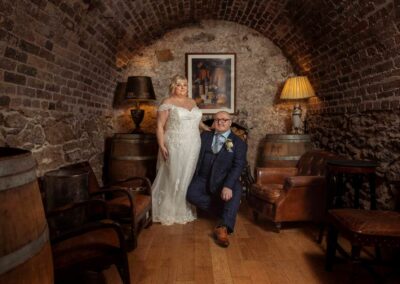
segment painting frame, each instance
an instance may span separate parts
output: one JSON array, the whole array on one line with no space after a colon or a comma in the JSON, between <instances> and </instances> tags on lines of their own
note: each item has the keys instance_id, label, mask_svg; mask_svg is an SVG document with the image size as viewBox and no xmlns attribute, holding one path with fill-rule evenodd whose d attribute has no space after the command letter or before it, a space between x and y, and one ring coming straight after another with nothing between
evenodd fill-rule
<instances>
[{"instance_id":1,"label":"painting frame","mask_svg":"<svg viewBox=\"0 0 400 284\"><path fill-rule=\"evenodd\" d=\"M225 111L231 114L236 112L236 53L185 53L186 65L186 76L188 80L188 96L196 101L197 105L203 114L213 114L221 111Z\"/></svg>"}]
</instances>

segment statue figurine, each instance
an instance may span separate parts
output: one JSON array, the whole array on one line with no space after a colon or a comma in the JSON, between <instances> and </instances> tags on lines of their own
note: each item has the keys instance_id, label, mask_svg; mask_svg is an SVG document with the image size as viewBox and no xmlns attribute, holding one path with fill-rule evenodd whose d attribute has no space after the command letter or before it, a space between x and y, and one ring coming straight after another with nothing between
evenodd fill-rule
<instances>
[{"instance_id":1,"label":"statue figurine","mask_svg":"<svg viewBox=\"0 0 400 284\"><path fill-rule=\"evenodd\" d=\"M304 132L304 128L302 118L302 112L301 108L299 104L295 104L294 107L292 114L292 133L295 134L303 134Z\"/></svg>"}]
</instances>

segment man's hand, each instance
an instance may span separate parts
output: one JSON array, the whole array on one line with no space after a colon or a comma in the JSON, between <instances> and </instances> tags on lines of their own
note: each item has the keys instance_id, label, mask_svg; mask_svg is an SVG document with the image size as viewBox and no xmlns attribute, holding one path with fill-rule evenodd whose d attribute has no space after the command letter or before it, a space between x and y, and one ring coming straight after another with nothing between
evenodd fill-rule
<instances>
[{"instance_id":1,"label":"man's hand","mask_svg":"<svg viewBox=\"0 0 400 284\"><path fill-rule=\"evenodd\" d=\"M222 191L221 192L221 196L222 200L227 201L229 201L232 197L233 196L232 189L231 189L227 187L223 187Z\"/></svg>"}]
</instances>

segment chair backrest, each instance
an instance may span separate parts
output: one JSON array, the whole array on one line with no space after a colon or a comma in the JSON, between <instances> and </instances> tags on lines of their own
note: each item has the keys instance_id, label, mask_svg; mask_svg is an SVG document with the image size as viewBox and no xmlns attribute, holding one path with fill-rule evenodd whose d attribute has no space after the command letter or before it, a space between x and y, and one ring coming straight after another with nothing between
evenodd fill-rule
<instances>
[{"instance_id":1,"label":"chair backrest","mask_svg":"<svg viewBox=\"0 0 400 284\"><path fill-rule=\"evenodd\" d=\"M300 159L297 165L298 169L298 175L303 176L321 176L325 175L326 168L326 164L327 160L334 159L336 160L345 158L334 153L322 150L310 150L303 154Z\"/></svg>"},{"instance_id":2,"label":"chair backrest","mask_svg":"<svg viewBox=\"0 0 400 284\"><path fill-rule=\"evenodd\" d=\"M93 170L88 161L83 161L85 162L81 162L62 167L61 169L79 169L86 170L88 173L88 188L89 194L92 193L99 191L100 187L95 174L94 174Z\"/></svg>"},{"instance_id":3,"label":"chair backrest","mask_svg":"<svg viewBox=\"0 0 400 284\"><path fill-rule=\"evenodd\" d=\"M231 129L233 133L239 137L245 142L247 143L248 132L249 132L247 128L238 124L234 122L233 122L231 126ZM211 127L214 121L213 119L209 119L204 121L204 124Z\"/></svg>"}]
</instances>

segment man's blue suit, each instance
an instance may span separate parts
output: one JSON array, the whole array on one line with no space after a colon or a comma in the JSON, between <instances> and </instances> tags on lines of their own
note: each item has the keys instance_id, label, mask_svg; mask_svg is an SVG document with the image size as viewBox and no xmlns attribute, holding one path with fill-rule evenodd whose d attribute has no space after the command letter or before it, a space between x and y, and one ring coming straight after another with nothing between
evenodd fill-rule
<instances>
[{"instance_id":1,"label":"man's blue suit","mask_svg":"<svg viewBox=\"0 0 400 284\"><path fill-rule=\"evenodd\" d=\"M215 214L220 218L219 225L227 226L228 232L233 232L235 224L237 212L239 208L242 193L242 189L239 178L246 163L247 144L237 136L231 132L228 137L233 142L233 146L229 151L225 143L217 155L212 152L212 144L214 132L205 131L201 135L201 147L197 166L192 180L188 188L187 195L187 200L197 207L205 211ZM221 191L223 187L227 187L233 190L233 196L230 200L225 202L221 198Z\"/></svg>"}]
</instances>

